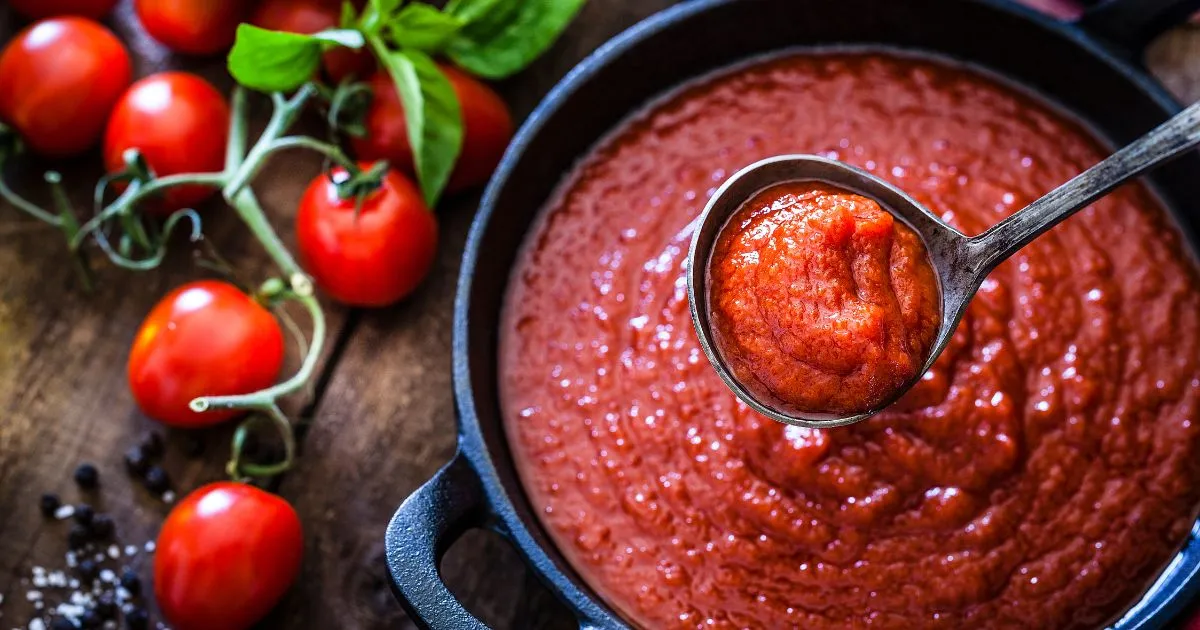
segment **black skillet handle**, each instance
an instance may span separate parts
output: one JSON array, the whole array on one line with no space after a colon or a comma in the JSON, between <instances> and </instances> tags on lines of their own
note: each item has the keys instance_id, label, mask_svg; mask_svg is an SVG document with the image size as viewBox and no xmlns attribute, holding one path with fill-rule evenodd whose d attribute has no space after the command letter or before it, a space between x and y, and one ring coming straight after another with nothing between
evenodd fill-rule
<instances>
[{"instance_id":1,"label":"black skillet handle","mask_svg":"<svg viewBox=\"0 0 1200 630\"><path fill-rule=\"evenodd\" d=\"M488 503L477 474L461 453L403 502L388 525L386 536L386 557L393 587L398 599L415 622L423 628L466 630L486 630L487 626L464 608L444 584L440 576L439 563L446 549L469 529L481 526L488 514Z\"/></svg>"},{"instance_id":2,"label":"black skillet handle","mask_svg":"<svg viewBox=\"0 0 1200 630\"><path fill-rule=\"evenodd\" d=\"M1135 59L1139 59L1147 46L1155 37L1169 29L1182 23L1200 8L1200 0L1084 0L1088 7L1077 23L1083 30L1118 47Z\"/></svg>"}]
</instances>

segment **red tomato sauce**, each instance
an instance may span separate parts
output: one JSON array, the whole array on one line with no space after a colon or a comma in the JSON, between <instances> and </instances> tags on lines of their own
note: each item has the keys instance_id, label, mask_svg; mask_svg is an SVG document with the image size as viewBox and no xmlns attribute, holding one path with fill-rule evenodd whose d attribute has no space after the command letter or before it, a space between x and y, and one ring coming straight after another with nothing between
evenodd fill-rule
<instances>
[{"instance_id":1,"label":"red tomato sauce","mask_svg":"<svg viewBox=\"0 0 1200 630\"><path fill-rule=\"evenodd\" d=\"M704 359L689 318L684 267L696 219L717 186L738 168L768 156L809 151L843 160L887 178L969 235L978 233L1102 158L1107 152L1082 126L1024 93L971 70L916 58L847 53L785 57L737 69L683 88L621 126L571 173L530 237L512 277L500 334L500 387L508 437L531 504L566 559L611 606L636 625L658 628L1079 628L1099 626L1134 604L1190 533L1200 495L1200 280L1179 234L1156 199L1141 185L1126 186L1051 230L998 267L984 283L945 352L903 400L866 422L831 430L807 430L775 423L742 406Z\"/></svg>"},{"instance_id":2,"label":"red tomato sauce","mask_svg":"<svg viewBox=\"0 0 1200 630\"><path fill-rule=\"evenodd\" d=\"M937 278L918 234L871 199L811 181L776 185L751 197L734 214L719 235L708 265L710 317L719 354L735 376L761 402L781 411L851 414L875 409L896 395L924 366L940 324L940 295Z\"/></svg>"}]
</instances>

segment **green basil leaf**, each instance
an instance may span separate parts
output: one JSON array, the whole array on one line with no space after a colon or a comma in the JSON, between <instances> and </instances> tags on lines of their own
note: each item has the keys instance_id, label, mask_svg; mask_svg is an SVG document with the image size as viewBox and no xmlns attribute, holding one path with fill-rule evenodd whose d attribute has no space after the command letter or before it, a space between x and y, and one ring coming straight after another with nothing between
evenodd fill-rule
<instances>
[{"instance_id":1,"label":"green basil leaf","mask_svg":"<svg viewBox=\"0 0 1200 630\"><path fill-rule=\"evenodd\" d=\"M429 56L417 50L387 51L382 41L373 37L372 46L390 74L403 104L408 134L413 153L419 183L426 201L431 208L435 205L448 180L460 153L464 134L464 128L459 102L450 82Z\"/></svg>"},{"instance_id":2,"label":"green basil leaf","mask_svg":"<svg viewBox=\"0 0 1200 630\"><path fill-rule=\"evenodd\" d=\"M320 41L310 36L266 30L247 24L240 24L237 30L235 43L228 57L228 68L233 78L246 87L266 92L284 92L294 90L313 77L319 67L322 49Z\"/></svg>"},{"instance_id":3,"label":"green basil leaf","mask_svg":"<svg viewBox=\"0 0 1200 630\"><path fill-rule=\"evenodd\" d=\"M360 26L364 32L370 35L378 34L402 4L403 0L368 0L360 21Z\"/></svg>"},{"instance_id":4,"label":"green basil leaf","mask_svg":"<svg viewBox=\"0 0 1200 630\"><path fill-rule=\"evenodd\" d=\"M428 4L411 4L399 12L389 24L391 37L398 45L428 52L437 52L463 27L463 21L458 17L445 13Z\"/></svg>"},{"instance_id":5,"label":"green basil leaf","mask_svg":"<svg viewBox=\"0 0 1200 630\"><path fill-rule=\"evenodd\" d=\"M458 17L465 22L464 33L477 40L482 40L490 38L507 23L519 7L520 3L512 0L450 0L445 7L445 12Z\"/></svg>"},{"instance_id":6,"label":"green basil leaf","mask_svg":"<svg viewBox=\"0 0 1200 630\"><path fill-rule=\"evenodd\" d=\"M313 77L320 65L322 51L326 48L337 46L360 48L365 45L365 40L360 32L350 29L329 30L310 35L267 30L242 23L238 28L235 43L228 57L228 68L232 76L241 84L252 89L268 92L285 92L295 90Z\"/></svg>"},{"instance_id":7,"label":"green basil leaf","mask_svg":"<svg viewBox=\"0 0 1200 630\"><path fill-rule=\"evenodd\" d=\"M586 0L506 0L516 8L501 27L483 35L474 30L466 30L449 43L446 50L448 56L457 64L472 73L490 79L503 79L523 69L549 48L579 11ZM492 12L501 10L506 2L499 2L491 6ZM463 11L467 3L463 2L456 10Z\"/></svg>"}]
</instances>

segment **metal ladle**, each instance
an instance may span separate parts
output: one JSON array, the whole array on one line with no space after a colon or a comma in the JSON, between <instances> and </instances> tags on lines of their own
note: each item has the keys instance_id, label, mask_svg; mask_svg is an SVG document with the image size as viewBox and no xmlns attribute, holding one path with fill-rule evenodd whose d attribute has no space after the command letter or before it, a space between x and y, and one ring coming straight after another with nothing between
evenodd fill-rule
<instances>
[{"instance_id":1,"label":"metal ladle","mask_svg":"<svg viewBox=\"0 0 1200 630\"><path fill-rule=\"evenodd\" d=\"M740 170L727 180L707 203L692 241L688 259L687 280L691 314L702 349L724 382L751 408L779 422L810 428L838 427L863 420L886 408L919 381L948 343L970 301L988 274L1001 262L1052 227L1130 179L1200 144L1200 102L1180 112L1157 128L977 236L966 237L895 186L863 170L829 159L812 155L785 155L764 159ZM942 299L942 321L927 361L914 377L878 407L850 415L785 412L768 401L760 400L734 376L713 340L707 287L711 255L718 236L741 205L755 194L775 184L807 181L822 182L873 199L920 234L939 280Z\"/></svg>"}]
</instances>

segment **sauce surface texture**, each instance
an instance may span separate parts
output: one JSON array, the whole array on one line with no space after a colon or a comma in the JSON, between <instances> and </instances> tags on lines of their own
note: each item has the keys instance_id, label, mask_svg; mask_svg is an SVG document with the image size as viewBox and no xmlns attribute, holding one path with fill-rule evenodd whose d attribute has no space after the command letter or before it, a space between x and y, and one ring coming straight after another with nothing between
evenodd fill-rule
<instances>
[{"instance_id":1,"label":"sauce surface texture","mask_svg":"<svg viewBox=\"0 0 1200 630\"><path fill-rule=\"evenodd\" d=\"M847 161L887 178L968 234L978 233L1102 158L1106 152L1082 127L1021 93L972 71L931 61L863 53L786 57L745 67L684 88L622 126L575 170L530 236L512 277L500 335L501 401L510 443L532 506L567 559L611 605L636 624L657 628L1078 628L1098 626L1134 603L1188 535L1200 494L1200 290L1196 270L1164 211L1146 189L1133 185L1080 212L999 266L983 284L945 353L903 400L869 421L833 430L806 430L775 423L741 406L703 357L689 319L684 266L696 218L714 189L737 168L775 154L813 152Z\"/></svg>"},{"instance_id":2,"label":"sauce surface texture","mask_svg":"<svg viewBox=\"0 0 1200 630\"><path fill-rule=\"evenodd\" d=\"M710 259L708 280L710 317L717 348L729 369L760 402L780 411L852 414L878 408L913 378L926 362L940 323L940 294L935 274L919 235L871 199L812 181L779 184L750 197L730 219L718 237Z\"/></svg>"}]
</instances>

